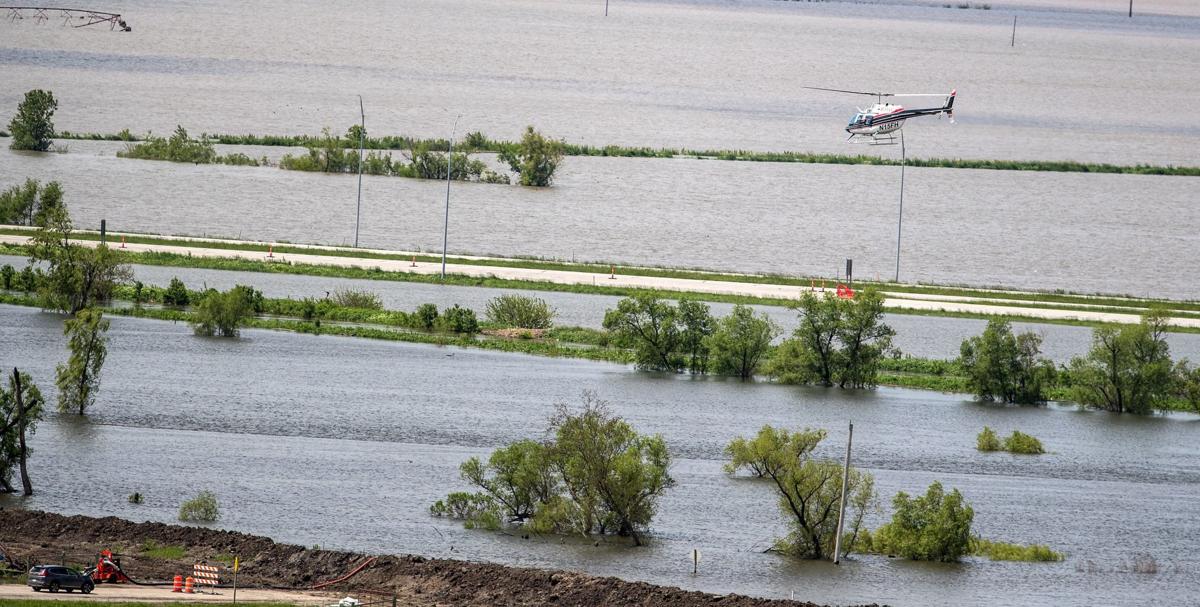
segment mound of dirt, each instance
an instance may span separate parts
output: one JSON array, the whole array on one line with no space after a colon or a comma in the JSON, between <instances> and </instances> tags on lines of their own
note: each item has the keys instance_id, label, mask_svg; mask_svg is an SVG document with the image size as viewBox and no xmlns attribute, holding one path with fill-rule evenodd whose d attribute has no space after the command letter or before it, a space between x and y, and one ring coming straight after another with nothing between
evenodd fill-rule
<instances>
[{"instance_id":1,"label":"mound of dirt","mask_svg":"<svg viewBox=\"0 0 1200 607\"><path fill-rule=\"evenodd\" d=\"M374 593L397 596L401 605L424 606L642 606L649 605L671 607L699 604L744 607L790 606L817 607L814 603L759 599L738 595L717 595L571 572L542 570L412 556L380 556L371 560L369 555L331 550L308 549L237 532L155 523L136 523L113 517L66 516L38 511L0 510L0 548L22 569L39 562L57 562L64 557L76 565L92 562L101 549L118 551L123 569L139 581L167 581L177 574L187 574L195 562L223 558L236 554L240 556L239 586L305 589L341 578L368 562L356 575L323 588L336 593ZM147 555L147 547L183 546L186 554L179 558L162 558L161 553Z\"/></svg>"}]
</instances>

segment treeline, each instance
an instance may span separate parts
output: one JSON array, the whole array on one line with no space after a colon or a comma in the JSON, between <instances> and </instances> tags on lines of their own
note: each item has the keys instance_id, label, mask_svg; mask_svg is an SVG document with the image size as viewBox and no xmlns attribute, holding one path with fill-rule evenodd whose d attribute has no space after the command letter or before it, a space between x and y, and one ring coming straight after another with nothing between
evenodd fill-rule
<instances>
[{"instance_id":1,"label":"treeline","mask_svg":"<svg viewBox=\"0 0 1200 607\"><path fill-rule=\"evenodd\" d=\"M223 164L243 166L269 166L269 161L265 156L260 159L254 159L242 153L234 153L226 155L218 155L213 144L203 139L192 139L182 125L177 127L173 134L168 138L149 136L140 143L129 143L124 150L116 152L118 157L151 160L157 160L177 162L188 162L196 164Z\"/></svg>"},{"instance_id":2,"label":"treeline","mask_svg":"<svg viewBox=\"0 0 1200 607\"><path fill-rule=\"evenodd\" d=\"M863 154L832 154L794 151L764 151L721 149L657 148L641 146L595 145L560 142L562 155L572 156L663 158L690 157L733 161L898 166L899 160ZM1066 172L1176 176L1200 176L1200 167L1143 164L1125 165L1106 163L1086 163L1073 161L940 158L907 158L908 166L939 168L1053 172ZM202 140L220 144L301 147L321 146L326 135L256 135L204 134ZM439 138L416 138L404 136L365 137L363 148L373 150L410 150L422 148L437 152L446 152L448 140ZM519 143L492 139L479 132L469 134L461 143L477 152L503 153ZM58 137L64 139L135 141L136 137L126 130L116 134L77 133L61 132ZM358 140L354 137L353 144L344 146L358 149Z\"/></svg>"}]
</instances>

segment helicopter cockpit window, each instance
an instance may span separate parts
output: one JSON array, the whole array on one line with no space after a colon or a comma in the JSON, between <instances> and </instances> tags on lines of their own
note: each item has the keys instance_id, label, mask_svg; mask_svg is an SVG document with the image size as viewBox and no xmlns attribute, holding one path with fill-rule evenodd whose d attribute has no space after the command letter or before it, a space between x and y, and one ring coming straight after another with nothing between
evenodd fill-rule
<instances>
[{"instance_id":1,"label":"helicopter cockpit window","mask_svg":"<svg viewBox=\"0 0 1200 607\"><path fill-rule=\"evenodd\" d=\"M852 125L858 123L862 120L862 114L855 114L848 123Z\"/></svg>"}]
</instances>

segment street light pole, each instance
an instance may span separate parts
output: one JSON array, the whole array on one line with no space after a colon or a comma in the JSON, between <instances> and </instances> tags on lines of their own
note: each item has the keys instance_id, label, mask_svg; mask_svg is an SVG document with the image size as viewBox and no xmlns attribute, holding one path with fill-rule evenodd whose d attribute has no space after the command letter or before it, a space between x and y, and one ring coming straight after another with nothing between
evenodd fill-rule
<instances>
[{"instance_id":1,"label":"street light pole","mask_svg":"<svg viewBox=\"0 0 1200 607\"><path fill-rule=\"evenodd\" d=\"M902 154L902 158L900 182L899 209L897 232L896 265L895 274L895 282L899 283L900 279L900 266L901 244L902 228L904 183L906 159L906 154L903 130L900 133Z\"/></svg>"},{"instance_id":2,"label":"street light pole","mask_svg":"<svg viewBox=\"0 0 1200 607\"><path fill-rule=\"evenodd\" d=\"M359 230L361 211L362 174L363 158L363 150L365 134L365 112L363 108L363 103L361 95L358 95L360 103L360 116L361 120L360 129L360 144L358 162L358 192L356 210L356 221L354 247L357 248L359 243Z\"/></svg>"},{"instance_id":3,"label":"street light pole","mask_svg":"<svg viewBox=\"0 0 1200 607\"><path fill-rule=\"evenodd\" d=\"M446 259L448 239L448 226L450 195L450 188L452 175L453 149L453 141L456 130L458 120L462 117L460 113L455 119L448 145L447 166L446 199L445 204L444 227L443 249L442 254L441 277L444 281L446 274Z\"/></svg>"}]
</instances>

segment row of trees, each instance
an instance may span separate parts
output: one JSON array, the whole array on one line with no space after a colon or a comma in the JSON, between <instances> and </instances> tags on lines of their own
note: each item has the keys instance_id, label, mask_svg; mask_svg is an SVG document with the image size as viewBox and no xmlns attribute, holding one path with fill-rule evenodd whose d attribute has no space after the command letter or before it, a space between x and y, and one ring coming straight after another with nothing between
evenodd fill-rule
<instances>
[{"instance_id":1,"label":"row of trees","mask_svg":"<svg viewBox=\"0 0 1200 607\"><path fill-rule=\"evenodd\" d=\"M1091 349L1084 355L1073 357L1068 364L1058 368L1040 354L1041 337L1031 331L1015 335L1008 320L991 320L984 332L963 342L959 364L968 379L968 385L980 400L1013 403L1038 403L1049 399L1053 391L1084 406L1120 413L1148 414L1155 411L1171 409L1181 402L1200 412L1200 370L1185 359L1177 362L1172 359L1167 341L1168 317L1163 311L1150 310L1137 325L1103 326L1093 330Z\"/></svg>"},{"instance_id":2,"label":"row of trees","mask_svg":"<svg viewBox=\"0 0 1200 607\"><path fill-rule=\"evenodd\" d=\"M362 156L362 172L369 174L445 180L449 171L453 180L508 184L512 182L508 175L491 170L484 161L469 156L478 150L472 145L475 133L466 137L459 151L452 154L435 149L430 142L412 142L405 159L394 159L390 153L371 151ZM498 155L498 159L509 167L521 185L543 187L551 185L556 171L563 158L563 143L547 138L529 125L520 141L504 148ZM348 129L344 137L333 135L328 128L324 129L321 137L310 140L306 145L308 152L301 156L285 155L279 163L283 169L337 173L355 173L359 171L359 140L363 133L359 124Z\"/></svg>"},{"instance_id":3,"label":"row of trees","mask_svg":"<svg viewBox=\"0 0 1200 607\"><path fill-rule=\"evenodd\" d=\"M606 312L603 325L615 338L616 344L634 349L638 368L647 370L680 372L685 371L696 374L712 372L749 378L756 372L772 341L779 333L778 326L764 314L756 316L748 306L737 305L729 316L719 320L713 318L707 304L687 299L680 300L677 305L648 294L642 294L619 301L616 308Z\"/></svg>"}]
</instances>

